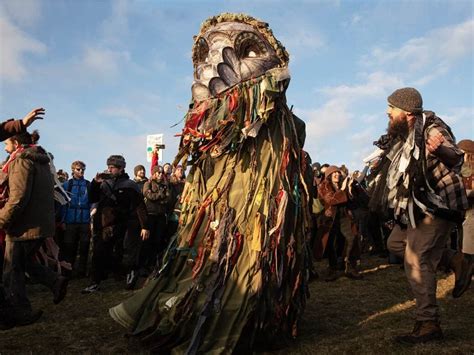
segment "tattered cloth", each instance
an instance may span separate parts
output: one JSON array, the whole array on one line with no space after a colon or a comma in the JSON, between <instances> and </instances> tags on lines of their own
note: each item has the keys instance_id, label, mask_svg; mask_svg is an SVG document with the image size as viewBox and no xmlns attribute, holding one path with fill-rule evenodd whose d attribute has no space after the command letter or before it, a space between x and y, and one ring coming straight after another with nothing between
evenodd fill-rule
<instances>
[{"instance_id":1,"label":"tattered cloth","mask_svg":"<svg viewBox=\"0 0 474 355\"><path fill-rule=\"evenodd\" d=\"M309 230L308 190L302 176L302 149L304 124L292 114L286 105L284 93L289 80L287 73L282 70L271 72L231 89L215 99L194 103L187 116L177 160L185 160L191 155L192 165L183 194L179 228L166 254L163 267L147 285L129 299L110 310L111 316L136 336L152 351L169 351L192 354L209 352L231 353L238 344L245 343L249 349L258 341L268 344L294 338L297 334L298 322L304 310L308 294L307 281L309 261L306 240Z\"/></svg>"}]
</instances>

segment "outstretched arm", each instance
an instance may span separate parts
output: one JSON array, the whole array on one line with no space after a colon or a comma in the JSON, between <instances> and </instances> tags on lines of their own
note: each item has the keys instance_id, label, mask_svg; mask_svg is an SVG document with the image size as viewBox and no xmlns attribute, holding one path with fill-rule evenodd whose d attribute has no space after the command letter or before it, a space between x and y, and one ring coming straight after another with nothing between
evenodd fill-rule
<instances>
[{"instance_id":1,"label":"outstretched arm","mask_svg":"<svg viewBox=\"0 0 474 355\"><path fill-rule=\"evenodd\" d=\"M33 123L36 119L43 119L43 116L45 112L45 109L43 108L36 108L31 111L25 116L23 117L22 122L25 127L27 127Z\"/></svg>"}]
</instances>

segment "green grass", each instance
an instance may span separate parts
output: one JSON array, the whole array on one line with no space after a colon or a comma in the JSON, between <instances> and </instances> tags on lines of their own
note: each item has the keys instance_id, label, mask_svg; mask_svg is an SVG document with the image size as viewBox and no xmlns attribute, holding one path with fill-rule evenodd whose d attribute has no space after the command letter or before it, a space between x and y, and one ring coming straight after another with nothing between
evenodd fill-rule
<instances>
[{"instance_id":1,"label":"green grass","mask_svg":"<svg viewBox=\"0 0 474 355\"><path fill-rule=\"evenodd\" d=\"M414 305L403 270L396 266L385 265L385 259L363 259L364 279L357 282L343 277L332 283L316 280L310 284L311 295L301 324L299 338L287 348L271 354L474 354L474 291L469 289L460 299L453 299L450 294L455 277L439 274L438 296L442 317L442 326L446 339L440 343L412 346L403 346L392 343L392 338L401 332L412 330ZM53 305L51 293L37 285L29 285L29 295L35 309L43 309L45 313L38 323L0 332L0 354L33 352L38 353L136 353L140 351L135 343L130 343L124 336L124 330L109 317L108 308L117 304L132 293L123 289L123 283L112 280L103 283L102 291L92 295L81 295L79 291L87 285L88 280L72 280L67 297L60 305ZM323 262L317 266L322 275L327 263Z\"/></svg>"}]
</instances>

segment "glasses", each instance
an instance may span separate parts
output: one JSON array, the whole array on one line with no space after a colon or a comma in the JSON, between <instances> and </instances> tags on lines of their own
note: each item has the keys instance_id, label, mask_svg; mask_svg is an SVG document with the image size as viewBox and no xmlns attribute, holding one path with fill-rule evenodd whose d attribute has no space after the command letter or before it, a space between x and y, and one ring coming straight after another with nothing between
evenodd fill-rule
<instances>
[{"instance_id":1,"label":"glasses","mask_svg":"<svg viewBox=\"0 0 474 355\"><path fill-rule=\"evenodd\" d=\"M85 171L85 168L75 168L76 171Z\"/></svg>"}]
</instances>

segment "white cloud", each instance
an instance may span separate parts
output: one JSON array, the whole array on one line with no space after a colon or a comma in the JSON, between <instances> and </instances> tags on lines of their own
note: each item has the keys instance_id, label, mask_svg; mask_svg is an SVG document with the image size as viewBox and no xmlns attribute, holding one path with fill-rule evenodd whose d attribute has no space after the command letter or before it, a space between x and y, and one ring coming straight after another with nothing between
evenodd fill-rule
<instances>
[{"instance_id":1,"label":"white cloud","mask_svg":"<svg viewBox=\"0 0 474 355\"><path fill-rule=\"evenodd\" d=\"M308 110L299 110L299 115L304 119L307 124L306 130L309 138L316 138L324 136L329 133L332 133L344 130L353 119L354 115L351 110L351 106L355 103L359 101L381 97L385 97L387 92L393 88L402 86L402 81L398 77L381 72L377 72L368 75L365 83L354 85L342 85L334 87L326 87L317 91L326 95L329 99L322 107Z\"/></svg>"},{"instance_id":2,"label":"white cloud","mask_svg":"<svg viewBox=\"0 0 474 355\"><path fill-rule=\"evenodd\" d=\"M308 110L295 109L296 115L302 118L306 123L306 133L309 141L323 137L328 134L339 131L347 127L352 115L348 109L348 102L343 100L333 99L326 102L322 107Z\"/></svg>"},{"instance_id":3,"label":"white cloud","mask_svg":"<svg viewBox=\"0 0 474 355\"><path fill-rule=\"evenodd\" d=\"M99 110L99 113L108 116L115 118L121 118L132 121L137 121L139 118L139 114L135 111L127 107L106 107Z\"/></svg>"},{"instance_id":4,"label":"white cloud","mask_svg":"<svg viewBox=\"0 0 474 355\"><path fill-rule=\"evenodd\" d=\"M373 127L369 127L361 131L353 133L350 137L351 142L356 145L360 145L362 144L366 145L367 142L373 140L373 139L375 135L374 129Z\"/></svg>"},{"instance_id":5,"label":"white cloud","mask_svg":"<svg viewBox=\"0 0 474 355\"><path fill-rule=\"evenodd\" d=\"M385 66L389 65L397 68L401 68L409 74L417 74L422 76L414 82L421 85L426 84L441 75L446 74L455 63L467 55L473 56L474 30L474 21L473 19L451 26L436 29L429 32L424 36L410 39L399 48L395 49L390 49L382 47L377 47L373 48L370 54L362 58L361 63L370 67L377 66Z\"/></svg>"},{"instance_id":6,"label":"white cloud","mask_svg":"<svg viewBox=\"0 0 474 355\"><path fill-rule=\"evenodd\" d=\"M321 34L315 31L312 31L307 28L303 28L293 28L288 36L282 36L281 40L290 53L295 52L299 53L303 51L306 52L311 52L317 50L325 45L325 40Z\"/></svg>"},{"instance_id":7,"label":"white cloud","mask_svg":"<svg viewBox=\"0 0 474 355\"><path fill-rule=\"evenodd\" d=\"M1 50L0 59L0 77L9 81L19 81L27 75L28 71L26 67L24 58L26 54L42 54L46 53L47 49L46 45L30 36L12 23L4 16L0 15L0 31L1 37L0 46Z\"/></svg>"},{"instance_id":8,"label":"white cloud","mask_svg":"<svg viewBox=\"0 0 474 355\"><path fill-rule=\"evenodd\" d=\"M101 40L103 44L109 46L114 45L118 45L124 42L129 33L128 8L128 2L125 0L117 0L112 2L111 14L108 18L103 21L102 26L102 36Z\"/></svg>"},{"instance_id":9,"label":"white cloud","mask_svg":"<svg viewBox=\"0 0 474 355\"><path fill-rule=\"evenodd\" d=\"M402 85L403 81L395 75L384 72L374 72L366 75L366 82L358 85L342 85L334 87L328 87L320 89L319 91L333 97L343 100L354 101L363 98L377 97L384 94L392 88Z\"/></svg>"},{"instance_id":10,"label":"white cloud","mask_svg":"<svg viewBox=\"0 0 474 355\"><path fill-rule=\"evenodd\" d=\"M23 26L27 26L31 27L37 24L39 19L41 18L41 8L39 0L23 0L19 1L4 1L0 6L0 12L4 12L14 21Z\"/></svg>"},{"instance_id":11,"label":"white cloud","mask_svg":"<svg viewBox=\"0 0 474 355\"><path fill-rule=\"evenodd\" d=\"M456 108L453 108L446 113L437 113L437 115L443 119L447 123L451 125L457 123L466 122L471 123L471 128L473 127L474 107L460 107ZM470 134L474 134L472 130Z\"/></svg>"},{"instance_id":12,"label":"white cloud","mask_svg":"<svg viewBox=\"0 0 474 355\"><path fill-rule=\"evenodd\" d=\"M161 110L161 99L159 95L141 91L129 92L126 96L116 98L115 102L109 105L103 107L98 110L98 114L112 118L125 120L133 123L135 127L144 128L149 127L149 122L154 120L152 119L158 116Z\"/></svg>"},{"instance_id":13,"label":"white cloud","mask_svg":"<svg viewBox=\"0 0 474 355\"><path fill-rule=\"evenodd\" d=\"M352 25L356 25L360 23L362 20L362 16L359 14L354 14L351 19L351 23Z\"/></svg>"},{"instance_id":14,"label":"white cloud","mask_svg":"<svg viewBox=\"0 0 474 355\"><path fill-rule=\"evenodd\" d=\"M118 73L121 66L126 63L130 62L130 53L127 51L118 51L105 48L91 47L87 46L84 50L82 63L85 68L92 71L95 74L106 76L114 76Z\"/></svg>"}]
</instances>

